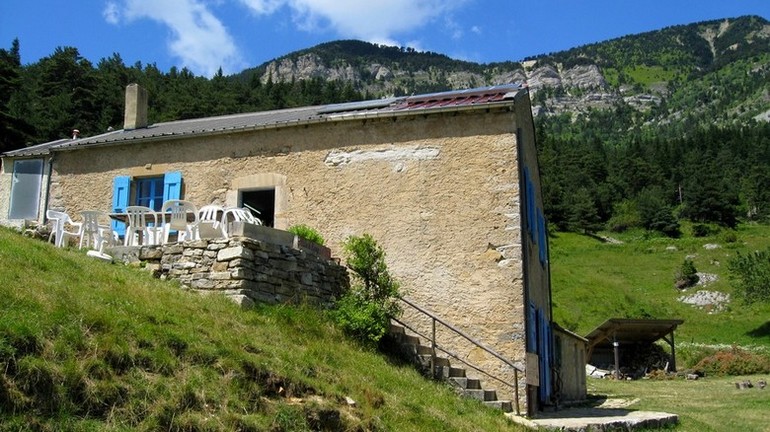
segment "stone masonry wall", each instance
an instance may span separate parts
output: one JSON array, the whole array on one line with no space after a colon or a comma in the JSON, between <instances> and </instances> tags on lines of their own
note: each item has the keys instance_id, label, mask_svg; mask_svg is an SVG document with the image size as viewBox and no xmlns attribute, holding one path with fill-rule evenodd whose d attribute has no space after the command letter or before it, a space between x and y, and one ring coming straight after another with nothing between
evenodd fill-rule
<instances>
[{"instance_id":1,"label":"stone masonry wall","mask_svg":"<svg viewBox=\"0 0 770 432\"><path fill-rule=\"evenodd\" d=\"M295 303L306 302L327 307L349 288L347 269L333 260L324 259L313 253L291 247L243 237L234 237L229 239L202 240L158 246L134 247L117 247L106 251L118 259L128 262L144 262L147 269L160 278L177 280L185 287L204 293L218 293L226 295L244 307L251 307L256 302L275 303Z\"/></svg>"}]
</instances>

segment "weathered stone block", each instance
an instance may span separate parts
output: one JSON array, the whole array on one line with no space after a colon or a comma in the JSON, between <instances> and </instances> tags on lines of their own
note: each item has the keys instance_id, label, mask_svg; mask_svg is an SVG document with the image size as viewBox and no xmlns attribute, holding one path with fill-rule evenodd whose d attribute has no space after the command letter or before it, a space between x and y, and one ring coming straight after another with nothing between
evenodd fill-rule
<instances>
[{"instance_id":1,"label":"weathered stone block","mask_svg":"<svg viewBox=\"0 0 770 432\"><path fill-rule=\"evenodd\" d=\"M183 243L185 249L206 249L209 244L207 240L203 239L202 240L188 241Z\"/></svg>"},{"instance_id":2,"label":"weathered stone block","mask_svg":"<svg viewBox=\"0 0 770 432\"><path fill-rule=\"evenodd\" d=\"M212 272L222 272L227 270L228 266L228 262L222 262L216 261L212 263L211 268Z\"/></svg>"},{"instance_id":3,"label":"weathered stone block","mask_svg":"<svg viewBox=\"0 0 770 432\"><path fill-rule=\"evenodd\" d=\"M178 244L173 244L166 246L163 247L163 251L164 255L176 254L180 254L184 252L184 247L182 244L176 243Z\"/></svg>"},{"instance_id":4,"label":"weathered stone block","mask_svg":"<svg viewBox=\"0 0 770 432\"><path fill-rule=\"evenodd\" d=\"M209 274L209 278L213 280L227 280L231 279L231 273L227 271L223 271L225 272L212 272Z\"/></svg>"},{"instance_id":5,"label":"weathered stone block","mask_svg":"<svg viewBox=\"0 0 770 432\"><path fill-rule=\"evenodd\" d=\"M215 282L209 279L195 279L191 281L190 286L195 289L213 289L215 286Z\"/></svg>"},{"instance_id":6,"label":"weathered stone block","mask_svg":"<svg viewBox=\"0 0 770 432\"><path fill-rule=\"evenodd\" d=\"M196 267L196 263L189 261L179 261L181 262L174 263L173 266L174 269L183 269L188 270L192 269Z\"/></svg>"},{"instance_id":7,"label":"weathered stone block","mask_svg":"<svg viewBox=\"0 0 770 432\"><path fill-rule=\"evenodd\" d=\"M240 294L236 295L228 296L231 300L237 304L243 309L250 309L254 307L256 302L249 297L245 295Z\"/></svg>"},{"instance_id":8,"label":"weathered stone block","mask_svg":"<svg viewBox=\"0 0 770 432\"><path fill-rule=\"evenodd\" d=\"M304 285L313 285L313 273L309 273L305 272L307 273L301 273L300 278L300 282Z\"/></svg>"},{"instance_id":9,"label":"weathered stone block","mask_svg":"<svg viewBox=\"0 0 770 432\"><path fill-rule=\"evenodd\" d=\"M242 268L236 268L231 271L230 274L233 279L254 279L255 274L254 273L254 272L248 269Z\"/></svg>"},{"instance_id":10,"label":"weathered stone block","mask_svg":"<svg viewBox=\"0 0 770 432\"><path fill-rule=\"evenodd\" d=\"M141 260L160 260L164 255L162 247L140 247L139 258Z\"/></svg>"},{"instance_id":11,"label":"weathered stone block","mask_svg":"<svg viewBox=\"0 0 770 432\"><path fill-rule=\"evenodd\" d=\"M253 253L249 249L242 246L236 246L234 247L229 247L218 251L217 258L218 261L228 261L237 258L241 258L247 260L253 259Z\"/></svg>"}]
</instances>

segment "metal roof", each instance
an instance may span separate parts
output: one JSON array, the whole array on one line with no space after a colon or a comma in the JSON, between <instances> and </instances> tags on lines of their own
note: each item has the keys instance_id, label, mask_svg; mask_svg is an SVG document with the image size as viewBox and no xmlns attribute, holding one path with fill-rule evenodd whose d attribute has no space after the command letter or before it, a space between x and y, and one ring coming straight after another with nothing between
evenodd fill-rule
<instances>
[{"instance_id":1,"label":"metal roof","mask_svg":"<svg viewBox=\"0 0 770 432\"><path fill-rule=\"evenodd\" d=\"M3 153L4 156L33 156L44 155L49 153L51 148L56 146L73 140L69 139L60 139L53 141L49 142L14 150Z\"/></svg>"},{"instance_id":2,"label":"metal roof","mask_svg":"<svg viewBox=\"0 0 770 432\"><path fill-rule=\"evenodd\" d=\"M504 85L403 97L397 97L375 100L257 112L157 123L143 128L110 131L96 136L61 140L4 153L3 156L28 156L63 150L95 146L151 141L161 139L171 139L296 125L362 117L398 115L415 111L426 111L449 110L482 106L486 107L498 103L510 103L524 87L519 84Z\"/></svg>"},{"instance_id":3,"label":"metal roof","mask_svg":"<svg viewBox=\"0 0 770 432\"><path fill-rule=\"evenodd\" d=\"M589 348L606 345L611 346L614 340L622 344L645 343L652 343L670 334L680 325L685 321L678 319L627 319L613 318L606 321L586 336L589 342Z\"/></svg>"}]
</instances>

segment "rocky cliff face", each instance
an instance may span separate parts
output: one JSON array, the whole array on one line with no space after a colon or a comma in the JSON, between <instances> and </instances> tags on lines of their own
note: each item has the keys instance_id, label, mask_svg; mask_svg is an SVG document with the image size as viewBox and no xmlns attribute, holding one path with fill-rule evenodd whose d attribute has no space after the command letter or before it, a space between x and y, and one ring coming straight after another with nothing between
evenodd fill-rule
<instances>
[{"instance_id":1,"label":"rocky cliff face","mask_svg":"<svg viewBox=\"0 0 770 432\"><path fill-rule=\"evenodd\" d=\"M319 55L308 53L292 59L287 57L268 63L261 77L263 84L269 80L274 82L321 78L325 80L339 80L353 82L357 87L367 91L371 94L412 94L410 86L415 84L432 85L444 85L448 88L457 89L521 82L527 84L533 95L546 88L567 88L567 93L558 97L548 97L545 102L550 108L546 110L538 109L539 113L559 113L566 110L606 106L620 99L620 95L612 95L605 79L597 65L583 65L565 69L549 65L531 68L522 67L477 73L470 71L455 71L447 72L435 69L413 71L400 68L398 64L371 63L356 67L343 61L329 67L325 65ZM579 90L580 96L570 96L569 89Z\"/></svg>"},{"instance_id":2,"label":"rocky cliff face","mask_svg":"<svg viewBox=\"0 0 770 432\"><path fill-rule=\"evenodd\" d=\"M519 63L510 62L486 65L458 61L433 53L421 53L377 46L358 41L340 41L326 44L272 61L256 70L262 81L285 82L316 78L351 82L357 90L376 96L404 95L521 82L530 88L534 115L580 114L597 109L612 109L621 105L648 115L654 107L662 106L671 109L665 116L671 118L681 111L696 116L711 116L726 111L725 121L733 121L737 115L761 120L769 117L770 105L764 97L770 90L766 77L770 78L770 23L759 17L743 17L738 19L706 22L621 38L570 50ZM744 69L738 70L734 65L741 62ZM657 121L668 121L661 116Z\"/></svg>"}]
</instances>

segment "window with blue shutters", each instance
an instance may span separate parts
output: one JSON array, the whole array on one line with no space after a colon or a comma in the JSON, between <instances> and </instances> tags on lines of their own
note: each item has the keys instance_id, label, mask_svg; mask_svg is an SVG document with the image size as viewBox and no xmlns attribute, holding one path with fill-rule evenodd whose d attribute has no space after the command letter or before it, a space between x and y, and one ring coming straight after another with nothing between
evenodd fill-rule
<instances>
[{"instance_id":1,"label":"window with blue shutters","mask_svg":"<svg viewBox=\"0 0 770 432\"><path fill-rule=\"evenodd\" d=\"M113 199L112 212L117 213L124 213L127 206L134 205L144 206L160 211L164 202L171 199L181 199L182 172L166 172L163 176L142 177L116 176L113 182ZM113 229L122 237L125 233L125 223L113 220Z\"/></svg>"},{"instance_id":2,"label":"window with blue shutters","mask_svg":"<svg viewBox=\"0 0 770 432\"><path fill-rule=\"evenodd\" d=\"M160 211L163 203L164 192L164 177L151 177L138 179L134 181L135 193L135 205L149 207L156 211Z\"/></svg>"}]
</instances>

